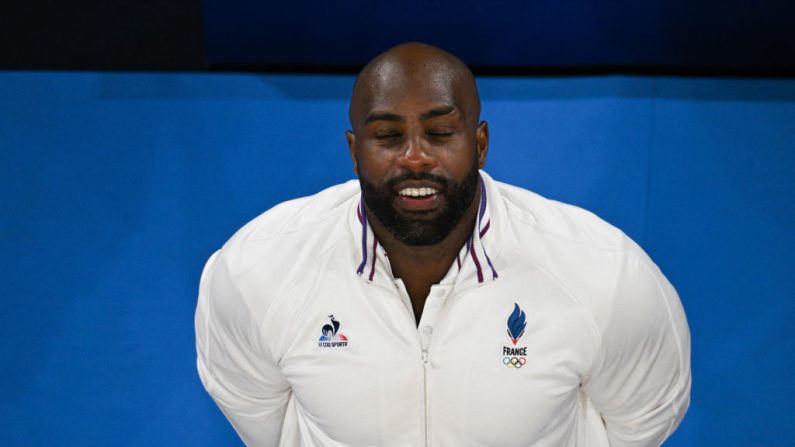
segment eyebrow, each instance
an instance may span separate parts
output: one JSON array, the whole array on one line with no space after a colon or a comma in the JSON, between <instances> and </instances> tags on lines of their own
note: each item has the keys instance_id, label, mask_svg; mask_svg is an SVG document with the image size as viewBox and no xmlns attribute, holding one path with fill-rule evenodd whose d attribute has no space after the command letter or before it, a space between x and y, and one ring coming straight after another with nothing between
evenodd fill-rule
<instances>
[{"instance_id":1,"label":"eyebrow","mask_svg":"<svg viewBox=\"0 0 795 447\"><path fill-rule=\"evenodd\" d=\"M434 109L430 110L421 114L420 119L421 121L425 121L434 117L447 115L452 113L455 111L455 107L451 105L447 105Z\"/></svg>"},{"instance_id":2,"label":"eyebrow","mask_svg":"<svg viewBox=\"0 0 795 447\"><path fill-rule=\"evenodd\" d=\"M374 113L369 114L365 120L365 125L375 121L385 121L404 122L405 118L399 115L391 113L374 112Z\"/></svg>"},{"instance_id":3,"label":"eyebrow","mask_svg":"<svg viewBox=\"0 0 795 447\"><path fill-rule=\"evenodd\" d=\"M365 125L375 121L383 121L404 122L406 121L405 117L397 114L385 112L374 112L369 114L365 120ZM455 107L451 105L446 105L422 113L419 118L422 122L435 117L447 115L452 113L455 111Z\"/></svg>"}]
</instances>

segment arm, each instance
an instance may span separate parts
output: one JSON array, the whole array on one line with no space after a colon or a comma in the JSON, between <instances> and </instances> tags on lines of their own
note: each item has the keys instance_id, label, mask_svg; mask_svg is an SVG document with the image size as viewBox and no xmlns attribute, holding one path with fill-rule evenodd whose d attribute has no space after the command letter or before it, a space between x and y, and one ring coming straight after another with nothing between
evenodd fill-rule
<instances>
[{"instance_id":1,"label":"arm","mask_svg":"<svg viewBox=\"0 0 795 447\"><path fill-rule=\"evenodd\" d=\"M245 443L250 446L273 446L278 444L290 391L289 387L272 358L267 346L261 342L259 320L251 311L239 289L232 279L220 250L209 259L202 274L195 320L197 357L197 368L203 385Z\"/></svg>"},{"instance_id":2,"label":"arm","mask_svg":"<svg viewBox=\"0 0 795 447\"><path fill-rule=\"evenodd\" d=\"M691 382L690 369L690 337L685 315L677 293L653 263L642 253L638 256L627 256L618 272L613 300L605 311L596 317L601 337L601 351L589 375L584 380L583 389L602 415L611 447L659 446L678 426L688 408Z\"/></svg>"}]
</instances>

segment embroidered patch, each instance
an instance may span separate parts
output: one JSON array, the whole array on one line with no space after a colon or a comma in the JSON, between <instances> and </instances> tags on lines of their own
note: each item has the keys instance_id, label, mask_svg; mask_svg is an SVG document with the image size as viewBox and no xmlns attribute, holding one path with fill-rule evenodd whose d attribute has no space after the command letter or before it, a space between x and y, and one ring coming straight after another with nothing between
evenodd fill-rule
<instances>
[{"instance_id":1,"label":"embroidered patch","mask_svg":"<svg viewBox=\"0 0 795 447\"><path fill-rule=\"evenodd\" d=\"M322 334L319 339L318 346L331 348L336 347L346 347L348 344L348 340L346 336L339 332L340 323L336 320L333 315L329 315L330 320L330 324L325 324L321 330Z\"/></svg>"},{"instance_id":2,"label":"embroidered patch","mask_svg":"<svg viewBox=\"0 0 795 447\"><path fill-rule=\"evenodd\" d=\"M517 303L516 303L513 311L509 317L507 323L507 333L513 344L515 346L524 333L526 326L526 316Z\"/></svg>"},{"instance_id":3,"label":"embroidered patch","mask_svg":"<svg viewBox=\"0 0 795 447\"><path fill-rule=\"evenodd\" d=\"M507 322L507 334L513 346L503 346L502 355L502 363L509 368L520 368L526 364L527 348L526 346L517 347L517 344L524 334L526 326L526 313L519 307L518 303L515 303L514 311L509 316Z\"/></svg>"}]
</instances>

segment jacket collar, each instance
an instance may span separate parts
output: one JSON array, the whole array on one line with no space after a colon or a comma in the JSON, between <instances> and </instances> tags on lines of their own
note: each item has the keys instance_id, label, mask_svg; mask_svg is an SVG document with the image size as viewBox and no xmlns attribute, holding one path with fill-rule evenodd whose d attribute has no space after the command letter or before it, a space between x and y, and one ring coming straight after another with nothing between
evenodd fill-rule
<instances>
[{"instance_id":1,"label":"jacket collar","mask_svg":"<svg viewBox=\"0 0 795 447\"><path fill-rule=\"evenodd\" d=\"M458 287L479 286L498 279L498 275L488 251L488 246L497 247L496 240L497 226L493 219L495 215L493 202L495 191L493 180L481 170L479 177L481 189L480 201L475 225L469 238L461 248L454 262L440 284L454 284ZM356 250L359 252L358 263L354 268L358 276L368 283L393 288L395 282L386 252L375 236L366 218L363 198L360 194L358 203L350 219L352 229L358 242Z\"/></svg>"}]
</instances>

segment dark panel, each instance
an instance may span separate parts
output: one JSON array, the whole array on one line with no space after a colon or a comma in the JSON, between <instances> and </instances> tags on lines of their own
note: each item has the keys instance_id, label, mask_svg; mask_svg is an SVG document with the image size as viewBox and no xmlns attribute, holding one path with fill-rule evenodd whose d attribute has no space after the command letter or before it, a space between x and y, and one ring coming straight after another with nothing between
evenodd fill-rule
<instances>
[{"instance_id":1,"label":"dark panel","mask_svg":"<svg viewBox=\"0 0 795 447\"><path fill-rule=\"evenodd\" d=\"M203 0L207 56L212 69L236 69L350 71L360 66L376 54L399 42L418 40L438 45L455 53L482 72L502 72L530 68L548 72L596 71L720 73L795 73L795 35L791 26L795 5L791 2L766 2L758 4L735 0L721 2L675 1L639 1L595 2L591 0L556 1L540 0L531 2L459 0L388 2L317 2L306 0L272 3L249 0Z\"/></svg>"},{"instance_id":2,"label":"dark panel","mask_svg":"<svg viewBox=\"0 0 795 447\"><path fill-rule=\"evenodd\" d=\"M120 1L81 0L69 2L35 0L10 2L4 4L0 13L0 68L9 69L151 70L195 70L204 68L200 7L197 0L158 0Z\"/></svg>"}]
</instances>

